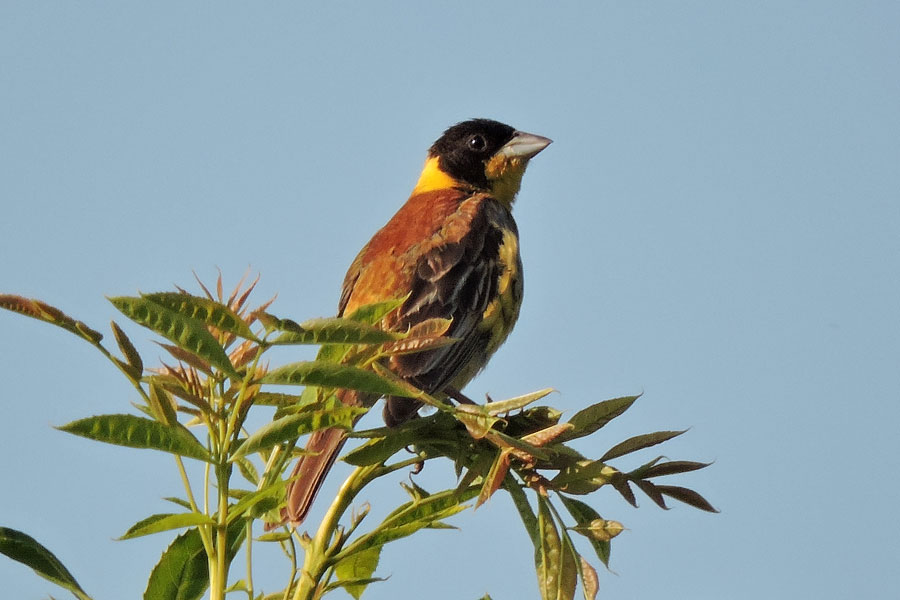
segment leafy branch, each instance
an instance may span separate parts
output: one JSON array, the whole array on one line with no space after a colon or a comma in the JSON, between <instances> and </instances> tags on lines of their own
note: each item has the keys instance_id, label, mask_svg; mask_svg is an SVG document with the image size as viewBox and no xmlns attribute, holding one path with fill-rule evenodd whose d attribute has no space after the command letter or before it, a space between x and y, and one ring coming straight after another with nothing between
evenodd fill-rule
<instances>
[{"instance_id":1,"label":"leafy branch","mask_svg":"<svg viewBox=\"0 0 900 600\"><path fill-rule=\"evenodd\" d=\"M56 325L82 338L103 354L135 386L138 414L95 415L62 426L58 429L96 441L172 454L183 483L183 497L168 498L177 511L145 517L120 536L123 540L162 532L179 531L149 575L145 600L198 599L209 590L211 600L221 600L229 592L244 593L248 599L314 600L340 587L358 599L370 584L381 580L375 576L383 546L427 528L449 528L448 518L481 504L501 489L509 493L534 546L539 591L543 599L573 599L579 579L586 599L596 598L599 576L578 548L583 543L604 567L609 564L612 539L624 529L619 522L606 519L576 496L587 496L608 485L637 507L635 487L663 509L671 498L711 513L715 510L697 491L656 482L658 478L703 469L707 463L656 458L631 471L620 471L609 462L670 440L684 431L661 431L635 436L613 446L596 460L582 455L568 443L593 435L637 401L637 395L606 400L584 408L567 421L551 406L535 404L553 392L549 389L485 405L453 404L445 397L425 394L384 367L391 356L430 349L446 343L447 320L433 319L400 334L379 328L382 319L401 304L403 299L367 306L344 318L314 319L300 323L268 313L271 300L251 310L246 303L257 282L238 286L225 298L220 277L214 293L201 284L203 297L182 290L108 299L125 317L159 335L173 362L150 369L120 325L110 323L118 354L105 347L103 334L44 302L12 295L0 295L0 307ZM343 458L355 468L344 482L312 537L282 525L286 470L299 451L298 438L325 428L343 428L362 442ZM452 460L459 478L446 489L431 494L414 483L404 486L410 498L377 524L364 528L369 506L354 506L358 494L376 479L404 469L416 469L429 460ZM342 405L335 394L338 389L353 389L372 394L413 397L436 410L397 427L350 431L365 408ZM23 532L0 528L0 551L84 600L90 598L52 553ZM251 556L253 543L278 543L287 559L284 589L266 594L254 588ZM275 346L320 345L317 359L270 368L263 355ZM245 429L249 413L275 409L271 422L252 432ZM233 582L231 565L242 547L247 557L246 575ZM183 459L202 461L205 475L197 482L189 479ZM264 521L269 531L253 538L253 523ZM585 537L577 544L570 531Z\"/></svg>"}]
</instances>

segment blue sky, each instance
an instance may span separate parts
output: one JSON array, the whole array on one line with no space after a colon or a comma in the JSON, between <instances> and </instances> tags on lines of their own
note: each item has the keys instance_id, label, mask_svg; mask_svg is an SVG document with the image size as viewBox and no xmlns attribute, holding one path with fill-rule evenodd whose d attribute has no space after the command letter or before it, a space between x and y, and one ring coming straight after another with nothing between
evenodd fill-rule
<instances>
[{"instance_id":1,"label":"blue sky","mask_svg":"<svg viewBox=\"0 0 900 600\"><path fill-rule=\"evenodd\" d=\"M603 398L644 392L636 407L608 427L597 453L631 435L662 429L692 428L664 450L673 459L715 460L715 466L677 479L705 494L722 512L713 516L679 505L664 513L645 498L637 511L606 490L590 501L602 514L629 527L613 544L612 573L600 572L601 598L881 597L900 586L896 479L900 414L900 8L895 2L597 2L548 5L526 2L301 6L297 4L69 3L10 2L0 7L0 290L41 298L100 329L118 314L103 296L194 286L192 272L211 282L220 268L232 285L248 269L262 274L258 301L279 294L273 312L298 319L333 314L345 269L361 245L406 200L429 144L447 125L474 116L492 117L556 140L529 168L516 208L526 275L526 296L518 328L469 392L502 398L549 386L559 389L552 402L568 414ZM96 599L137 598L168 537L112 542L138 519L169 508L159 497L180 493L180 483L167 457L86 442L50 428L86 415L128 411L129 385L84 343L54 328L6 312L0 315L4 424L0 524L27 531L52 548ZM418 596L427 585L431 598L536 598L530 545L506 497L454 520L460 531L435 531L388 547L378 574L392 577L365 594L370 599ZM0 580L20 598L62 593L18 564L0 560ZM261 561L256 584L274 591L283 567L276 555ZM403 495L395 480L375 489L369 501L386 508ZM436 489L451 472L428 468L419 483ZM153 358L149 333L133 326L129 332Z\"/></svg>"}]
</instances>

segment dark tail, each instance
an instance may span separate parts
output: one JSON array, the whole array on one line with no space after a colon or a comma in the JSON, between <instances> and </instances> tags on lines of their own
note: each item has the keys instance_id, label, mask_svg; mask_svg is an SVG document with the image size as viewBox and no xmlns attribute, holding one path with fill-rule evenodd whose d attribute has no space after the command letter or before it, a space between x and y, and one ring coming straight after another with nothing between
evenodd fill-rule
<instances>
[{"instance_id":1,"label":"dark tail","mask_svg":"<svg viewBox=\"0 0 900 600\"><path fill-rule=\"evenodd\" d=\"M293 527L301 524L309 513L316 496L346 440L345 430L332 428L317 431L312 434L307 442L306 450L311 453L300 457L292 473L296 477L289 485L287 491L287 506L283 516ZM356 406L369 406L377 399L352 390L339 390L338 396L345 405Z\"/></svg>"},{"instance_id":2,"label":"dark tail","mask_svg":"<svg viewBox=\"0 0 900 600\"><path fill-rule=\"evenodd\" d=\"M301 456L298 461L291 476L300 476L290 483L287 492L287 507L285 516L293 527L302 523L312 506L314 500L326 477L346 440L346 432L340 429L326 429L312 433L305 450L318 453Z\"/></svg>"}]
</instances>

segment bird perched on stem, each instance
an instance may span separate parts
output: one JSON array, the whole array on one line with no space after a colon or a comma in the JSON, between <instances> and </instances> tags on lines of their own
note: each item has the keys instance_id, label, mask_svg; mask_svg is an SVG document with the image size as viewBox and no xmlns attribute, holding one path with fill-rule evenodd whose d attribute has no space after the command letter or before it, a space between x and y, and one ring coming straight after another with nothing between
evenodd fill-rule
<instances>
[{"instance_id":1,"label":"bird perched on stem","mask_svg":"<svg viewBox=\"0 0 900 600\"><path fill-rule=\"evenodd\" d=\"M475 119L450 126L430 148L422 173L408 200L362 249L347 271L338 308L339 317L367 304L406 297L405 302L382 321L383 328L402 332L427 319L442 318L452 321L445 334L458 342L417 353L394 356L388 366L392 371L428 393L461 398L460 390L479 372L510 333L518 317L523 291L523 282L517 228L510 211L529 160L551 143L551 139L519 131L493 120ZM295 526L305 519L316 495L347 437L342 429L324 429L312 434L305 449L310 453L299 458L288 491L286 518ZM384 411L385 422L391 427L412 418L421 406L415 399L388 397ZM379 398L353 390L339 390L338 397L347 405L370 406Z\"/></svg>"}]
</instances>

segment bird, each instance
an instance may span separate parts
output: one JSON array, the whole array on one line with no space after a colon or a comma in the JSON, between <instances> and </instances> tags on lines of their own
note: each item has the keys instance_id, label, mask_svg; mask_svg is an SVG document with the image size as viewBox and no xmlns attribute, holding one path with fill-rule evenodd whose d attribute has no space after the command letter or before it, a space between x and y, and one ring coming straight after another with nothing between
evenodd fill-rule
<instances>
[{"instance_id":1,"label":"bird","mask_svg":"<svg viewBox=\"0 0 900 600\"><path fill-rule=\"evenodd\" d=\"M553 141L545 137L520 131L494 120L479 118L458 123L446 129L428 150L424 166L408 200L359 252L344 277L337 316L349 315L357 309L373 303L405 298L402 304L383 319L381 326L388 331L405 332L416 324L434 318L450 319L450 325L444 334L457 342L416 353L392 356L387 366L392 372L430 394L464 400L461 390L479 372L509 335L518 318L523 294L523 277L517 226L510 212L528 162ZM282 516L295 528L304 521L322 484L346 440L346 432L336 427L313 432L293 471ZM416 417L421 404L411 398L387 397L383 413L384 422L391 428ZM341 389L336 393L344 405L371 407L379 398L362 392Z\"/></svg>"}]
</instances>

